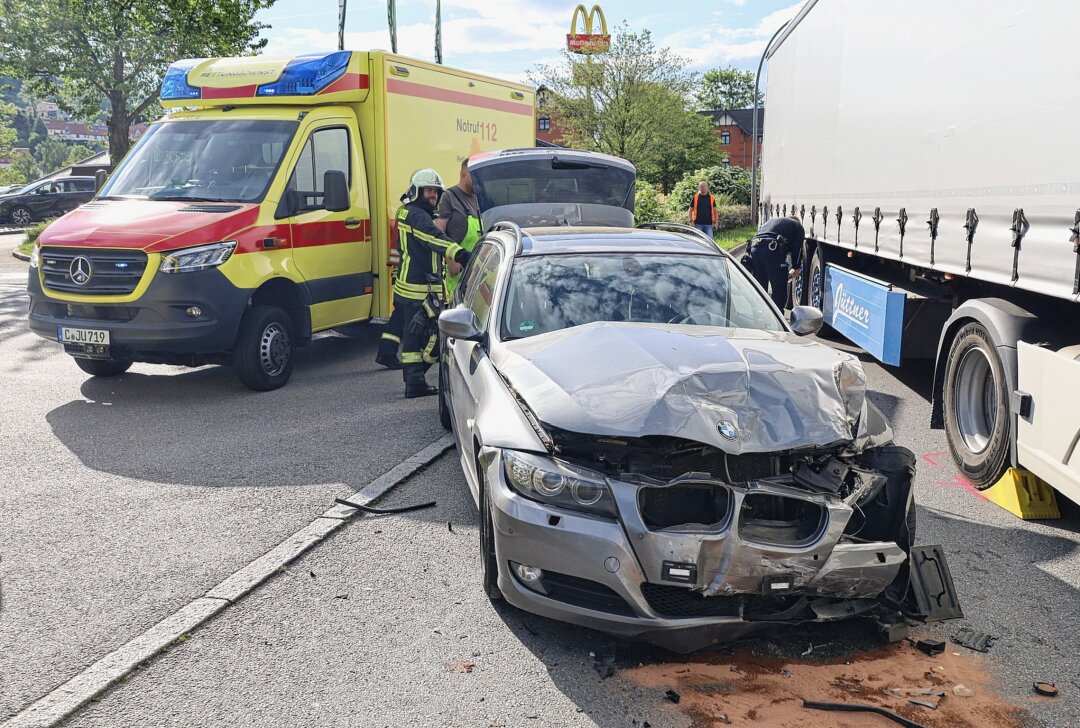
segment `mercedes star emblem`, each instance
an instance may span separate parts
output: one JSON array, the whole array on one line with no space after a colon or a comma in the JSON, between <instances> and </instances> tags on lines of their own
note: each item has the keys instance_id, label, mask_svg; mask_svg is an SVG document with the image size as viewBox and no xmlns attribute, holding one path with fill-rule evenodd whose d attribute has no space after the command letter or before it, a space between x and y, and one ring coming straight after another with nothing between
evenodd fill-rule
<instances>
[{"instance_id":1,"label":"mercedes star emblem","mask_svg":"<svg viewBox=\"0 0 1080 728\"><path fill-rule=\"evenodd\" d=\"M92 276L92 266L90 260L84 256L77 256L72 261L69 267L69 274L72 281L77 285L81 286L87 284L90 280Z\"/></svg>"}]
</instances>

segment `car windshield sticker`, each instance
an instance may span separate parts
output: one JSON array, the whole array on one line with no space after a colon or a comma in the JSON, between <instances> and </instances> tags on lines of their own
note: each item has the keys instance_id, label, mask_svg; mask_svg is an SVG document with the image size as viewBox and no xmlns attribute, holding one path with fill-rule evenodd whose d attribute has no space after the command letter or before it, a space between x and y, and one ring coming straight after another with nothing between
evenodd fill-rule
<instances>
[{"instance_id":1,"label":"car windshield sticker","mask_svg":"<svg viewBox=\"0 0 1080 728\"><path fill-rule=\"evenodd\" d=\"M531 331L535 328L535 324L530 320L525 320L520 323L518 328L520 332L527 332Z\"/></svg>"}]
</instances>

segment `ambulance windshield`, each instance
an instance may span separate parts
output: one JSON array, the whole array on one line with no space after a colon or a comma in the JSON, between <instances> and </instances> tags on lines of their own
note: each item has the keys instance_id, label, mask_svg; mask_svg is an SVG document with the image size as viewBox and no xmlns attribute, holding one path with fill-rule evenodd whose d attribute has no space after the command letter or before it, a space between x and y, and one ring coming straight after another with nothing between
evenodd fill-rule
<instances>
[{"instance_id":1,"label":"ambulance windshield","mask_svg":"<svg viewBox=\"0 0 1080 728\"><path fill-rule=\"evenodd\" d=\"M213 202L259 202L264 197L298 125L295 121L233 120L177 120L152 125L102 189L99 198L140 198L144 199Z\"/></svg>"}]
</instances>

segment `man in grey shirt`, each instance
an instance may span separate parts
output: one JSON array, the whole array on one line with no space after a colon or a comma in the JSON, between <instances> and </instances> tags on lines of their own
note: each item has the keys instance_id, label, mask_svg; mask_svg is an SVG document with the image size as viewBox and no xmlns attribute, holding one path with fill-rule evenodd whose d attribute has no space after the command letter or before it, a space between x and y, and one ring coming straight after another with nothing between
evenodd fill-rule
<instances>
[{"instance_id":1,"label":"man in grey shirt","mask_svg":"<svg viewBox=\"0 0 1080 728\"><path fill-rule=\"evenodd\" d=\"M461 162L459 182L447 190L440 199L436 212L435 225L450 238L471 252L480 236L480 213L477 198L474 191L471 176L468 170L468 157ZM460 278L461 268L456 262L447 260L446 286L448 295L452 297Z\"/></svg>"}]
</instances>

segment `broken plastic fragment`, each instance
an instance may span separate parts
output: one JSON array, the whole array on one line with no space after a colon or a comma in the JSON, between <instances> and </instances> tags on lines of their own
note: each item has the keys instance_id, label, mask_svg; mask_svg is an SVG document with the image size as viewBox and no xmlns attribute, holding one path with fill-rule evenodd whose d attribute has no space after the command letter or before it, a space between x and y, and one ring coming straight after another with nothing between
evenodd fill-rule
<instances>
[{"instance_id":1,"label":"broken plastic fragment","mask_svg":"<svg viewBox=\"0 0 1080 728\"><path fill-rule=\"evenodd\" d=\"M953 694L958 697L974 697L975 692L962 684L958 684L952 688Z\"/></svg>"}]
</instances>

